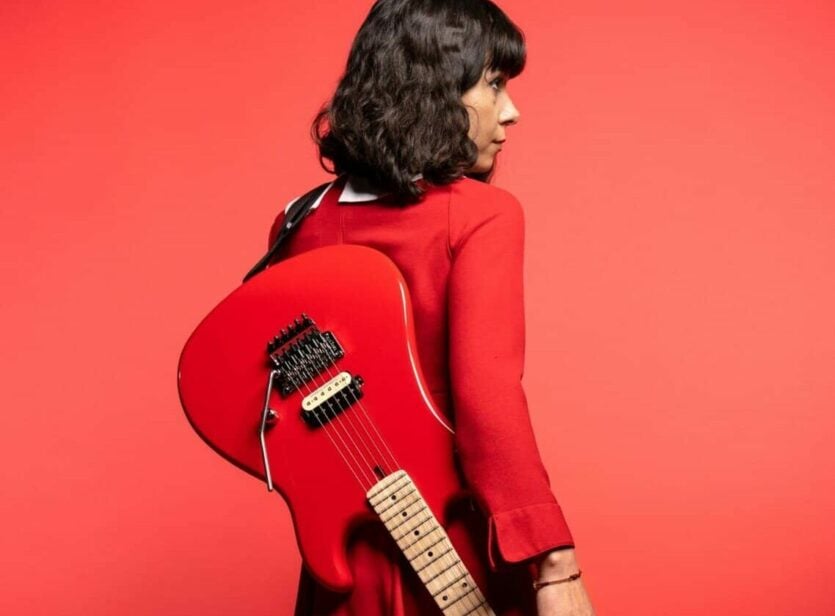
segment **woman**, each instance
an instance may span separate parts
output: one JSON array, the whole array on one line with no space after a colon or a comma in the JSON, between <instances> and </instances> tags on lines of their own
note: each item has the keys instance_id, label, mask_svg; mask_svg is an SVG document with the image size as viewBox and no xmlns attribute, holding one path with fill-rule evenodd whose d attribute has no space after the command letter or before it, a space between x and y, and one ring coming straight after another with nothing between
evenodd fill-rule
<instances>
[{"instance_id":1,"label":"woman","mask_svg":"<svg viewBox=\"0 0 835 616\"><path fill-rule=\"evenodd\" d=\"M508 130L520 118L508 92L508 82L525 67L523 35L491 0L378 0L357 34L344 73L330 103L316 116L312 129L324 168L338 176L278 255L284 257L332 243L366 244L385 253L398 265L410 289L423 374L437 404L455 426L455 443L462 472L474 498L454 513L448 531L459 552L468 554L483 569L473 574L487 581L485 591L498 615L587 616L594 613L578 572L573 540L539 457L521 384L524 343L522 268L524 223L521 205L511 194L488 183ZM296 615L383 616L440 613L385 531L378 526L361 530L349 548L356 586L350 595L328 592L303 571L298 594ZM285 215L280 213L269 236L271 246ZM534 590L532 581L553 582Z\"/></svg>"}]
</instances>

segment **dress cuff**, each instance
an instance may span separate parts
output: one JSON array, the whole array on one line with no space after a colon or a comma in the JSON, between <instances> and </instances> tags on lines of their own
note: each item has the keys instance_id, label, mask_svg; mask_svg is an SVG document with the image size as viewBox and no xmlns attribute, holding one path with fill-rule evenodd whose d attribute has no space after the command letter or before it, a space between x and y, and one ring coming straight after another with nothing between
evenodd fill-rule
<instances>
[{"instance_id":1,"label":"dress cuff","mask_svg":"<svg viewBox=\"0 0 835 616\"><path fill-rule=\"evenodd\" d=\"M526 506L494 514L488 520L488 559L490 567L495 572L501 565L522 562L560 547L574 547L574 541L559 504L552 502Z\"/></svg>"}]
</instances>

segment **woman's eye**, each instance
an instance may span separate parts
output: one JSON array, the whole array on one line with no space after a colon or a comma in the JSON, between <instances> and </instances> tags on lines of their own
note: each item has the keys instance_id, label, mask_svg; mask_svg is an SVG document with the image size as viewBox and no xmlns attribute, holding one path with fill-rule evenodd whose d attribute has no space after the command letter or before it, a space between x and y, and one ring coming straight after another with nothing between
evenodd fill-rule
<instances>
[{"instance_id":1,"label":"woman's eye","mask_svg":"<svg viewBox=\"0 0 835 616\"><path fill-rule=\"evenodd\" d=\"M497 77L490 81L490 86L499 89L504 86L505 80L503 77Z\"/></svg>"}]
</instances>

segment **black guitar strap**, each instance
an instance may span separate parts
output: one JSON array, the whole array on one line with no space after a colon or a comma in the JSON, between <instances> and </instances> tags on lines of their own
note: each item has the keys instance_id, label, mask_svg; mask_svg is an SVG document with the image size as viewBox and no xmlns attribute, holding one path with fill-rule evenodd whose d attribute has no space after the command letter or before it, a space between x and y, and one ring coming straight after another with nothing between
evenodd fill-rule
<instances>
[{"instance_id":1,"label":"black guitar strap","mask_svg":"<svg viewBox=\"0 0 835 616\"><path fill-rule=\"evenodd\" d=\"M265 269L276 254L281 244L293 233L300 223L309 213L313 205L333 182L326 182L304 194L293 202L289 207L285 216L284 223L273 244L268 251L250 270L243 278L243 282Z\"/></svg>"}]
</instances>

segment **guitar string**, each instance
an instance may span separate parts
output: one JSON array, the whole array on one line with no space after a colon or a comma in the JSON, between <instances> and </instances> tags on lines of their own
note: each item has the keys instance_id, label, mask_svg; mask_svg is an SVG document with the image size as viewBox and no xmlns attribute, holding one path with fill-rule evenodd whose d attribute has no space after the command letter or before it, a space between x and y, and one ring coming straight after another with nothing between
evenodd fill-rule
<instances>
[{"instance_id":1,"label":"guitar string","mask_svg":"<svg viewBox=\"0 0 835 616\"><path fill-rule=\"evenodd\" d=\"M338 431L334 429L334 432L339 439L343 444L343 446L351 457L353 459L354 463L359 470L359 473L362 474L363 480L359 482L362 489L367 490L364 485L368 480L366 476L362 465L358 463L353 453L350 448L346 445L344 440L341 435ZM323 424L317 413L314 412L314 416L316 416L317 420L324 430L327 431L327 428L330 422ZM307 390L308 395L312 390L308 386L306 381L302 380L302 385L304 385ZM294 369L298 371L298 365L302 363L295 359L297 366L293 366ZM332 438L335 447L340 454L341 454L339 447ZM288 358L288 362L294 360L294 358ZM297 386L296 389L298 391L301 389ZM349 463L349 469L353 470ZM345 459L344 455L342 459ZM334 410L331 408L332 412ZM347 465L347 459L346 462Z\"/></svg>"},{"instance_id":2,"label":"guitar string","mask_svg":"<svg viewBox=\"0 0 835 616\"><path fill-rule=\"evenodd\" d=\"M317 421L324 431L338 453L345 463L346 466L354 477L362 490L363 486L362 482L357 473L351 466L344 454L339 448L330 433L324 430L324 426L318 416L318 414L315 414ZM299 387L293 385L293 379L291 376L291 385L294 391L301 393Z\"/></svg>"},{"instance_id":3,"label":"guitar string","mask_svg":"<svg viewBox=\"0 0 835 616\"><path fill-rule=\"evenodd\" d=\"M330 431L337 435L343 447L347 448L352 454L352 459L362 475L363 481L360 487L365 491L369 490L377 481L372 465L354 441L352 434L339 420L339 410L334 399L326 399L323 404L314 414L325 432ZM296 359L299 371L304 374L306 379L313 386L308 389L308 394L311 394L324 385L326 381L320 380L318 374L311 371L309 366L305 365L301 359Z\"/></svg>"},{"instance_id":4,"label":"guitar string","mask_svg":"<svg viewBox=\"0 0 835 616\"><path fill-rule=\"evenodd\" d=\"M429 572L436 576L449 571L455 571L462 574L462 579L455 582L464 581L468 584L472 584L473 591L468 592L466 598L460 599L462 604L466 603L465 607L472 608L482 607L484 602L476 596L472 596L474 591L479 590L472 579L470 574L457 554L453 555L454 547L448 537L441 539L452 549L447 550L442 556L435 559L427 566ZM367 410L353 390L342 389L337 395L341 395L343 399L347 401L347 395L350 394L354 401L361 409L366 418L367 422L371 424L378 437L395 461L397 468L401 468L385 440L380 434L375 423L368 414ZM321 339L315 338L312 345L321 353L327 354L327 350L321 347ZM330 369L328 362L323 362L329 376L333 377L333 373ZM367 435L372 438L364 424L358 416L358 421L365 430ZM428 520L425 520L413 528L410 532L415 530ZM441 571L436 571L436 565L442 565ZM478 605L471 605L472 600L478 601ZM376 442L372 440L376 449L380 451ZM345 413L349 418L354 414ZM432 515L433 513L427 506L426 508ZM419 553L428 551L427 547ZM413 514L410 518L419 514Z\"/></svg>"},{"instance_id":5,"label":"guitar string","mask_svg":"<svg viewBox=\"0 0 835 616\"><path fill-rule=\"evenodd\" d=\"M341 427L347 431L349 427L353 429L356 434L358 440L364 445L371 463L372 473L377 465L375 463L375 455L372 450L372 446L376 449L379 456L378 463L385 476L391 472L386 472L385 467L390 464L385 459L376 443L370 436L366 427L365 432L368 439L363 438L360 430L356 427L352 413L341 413L336 417L341 418L345 418L344 422L350 425ZM330 380L339 375L332 372L329 365L331 360L330 354L322 351L319 347L315 351L308 354L308 359L311 355L313 360L324 367L328 376L327 380ZM339 396L345 402L349 402L346 394L350 387L346 387L337 392L334 397ZM317 337L310 338L313 346L315 346ZM356 402L358 397L350 390ZM360 427L365 427L360 421ZM306 350L302 350L301 353L306 353ZM371 446L367 443L370 442Z\"/></svg>"},{"instance_id":6,"label":"guitar string","mask_svg":"<svg viewBox=\"0 0 835 616\"><path fill-rule=\"evenodd\" d=\"M350 431L346 426L342 425L341 414L338 408L333 407L333 398L329 397L324 401L331 413L331 420L325 423L327 426L331 426L336 434L340 434L339 427L343 430L355 448L357 457L362 461L357 463L364 470L363 464L367 467L371 480L369 488L375 484L377 480L374 470L373 455L370 462L365 455L357 445ZM317 390L324 385L326 381L317 382L317 378L318 374L312 374L307 371L304 363L299 360L300 369L307 375L307 380L316 386L309 390L307 394ZM303 356L304 352L299 346L299 354ZM314 363L312 368L315 370L319 367ZM366 444L366 450L370 450Z\"/></svg>"},{"instance_id":7,"label":"guitar string","mask_svg":"<svg viewBox=\"0 0 835 616\"><path fill-rule=\"evenodd\" d=\"M391 472L402 467L387 444L380 434L375 422L371 418L368 414L364 406L359 401L359 396L356 395L353 390L349 390L354 402L359 405L367 421L372 427L377 437L384 447L392 463L390 471ZM368 431L366 424L361 421L358 417L358 423L360 423L369 438L376 448L381 460L385 458L377 443ZM314 347L321 353L327 355L327 349L323 348L320 337L314 340ZM325 363L329 376L333 376L330 367ZM346 390L342 390L343 398L347 400ZM333 365L336 366L336 360Z\"/></svg>"},{"instance_id":8,"label":"guitar string","mask_svg":"<svg viewBox=\"0 0 835 616\"><path fill-rule=\"evenodd\" d=\"M430 573L433 573L433 579L443 573L453 571L460 574L460 578L451 586L454 586L463 581L463 582L467 583L470 589L460 600L464 607L473 608L479 608L484 604L477 596L473 596L474 592L478 589L471 577L471 575L464 565L457 553L454 557L452 554L454 547L448 537L449 536L445 536L438 542L446 542L451 549L446 551L441 557L434 559L428 567ZM372 425L379 436L379 432L376 427L375 423L371 419L367 411L354 392L350 390L350 395L354 398L354 402L360 406L369 422ZM322 361L318 355L313 355L314 359L318 359L330 375L333 374L329 368L327 360ZM324 380L320 385L316 380L316 375L312 376L303 368L311 381L318 386L324 385ZM388 451L391 452L386 441L380 437L380 440ZM418 528L424 523L429 520L427 519L422 522L409 531L412 532ZM347 392L343 389L340 393L345 400L347 397ZM337 415L329 403L328 405L338 420L341 415ZM433 598L439 606L443 608L437 600L437 596L433 595ZM374 475L373 466L370 465L370 471L372 474L372 478ZM442 569L439 571L436 570L436 565L441 565ZM362 440L361 436L357 430L358 440ZM472 605L473 600L477 601L479 605ZM372 440L372 441L379 452L379 448L376 443ZM300 348L300 354L304 354L304 350ZM369 463L365 460L363 455L363 461L367 464ZM354 414L346 413L347 416L351 416ZM431 509L426 508L432 515ZM420 551L421 554L429 549ZM347 432L347 428L342 426L345 431ZM366 428L366 434L370 435ZM357 419L361 422L361 418L358 417ZM318 348L321 354L321 347ZM313 345L317 344L314 340ZM361 456L363 454L358 451ZM353 438L350 439L353 443ZM395 457L391 454L393 459ZM445 588L444 590L450 591Z\"/></svg>"}]
</instances>

